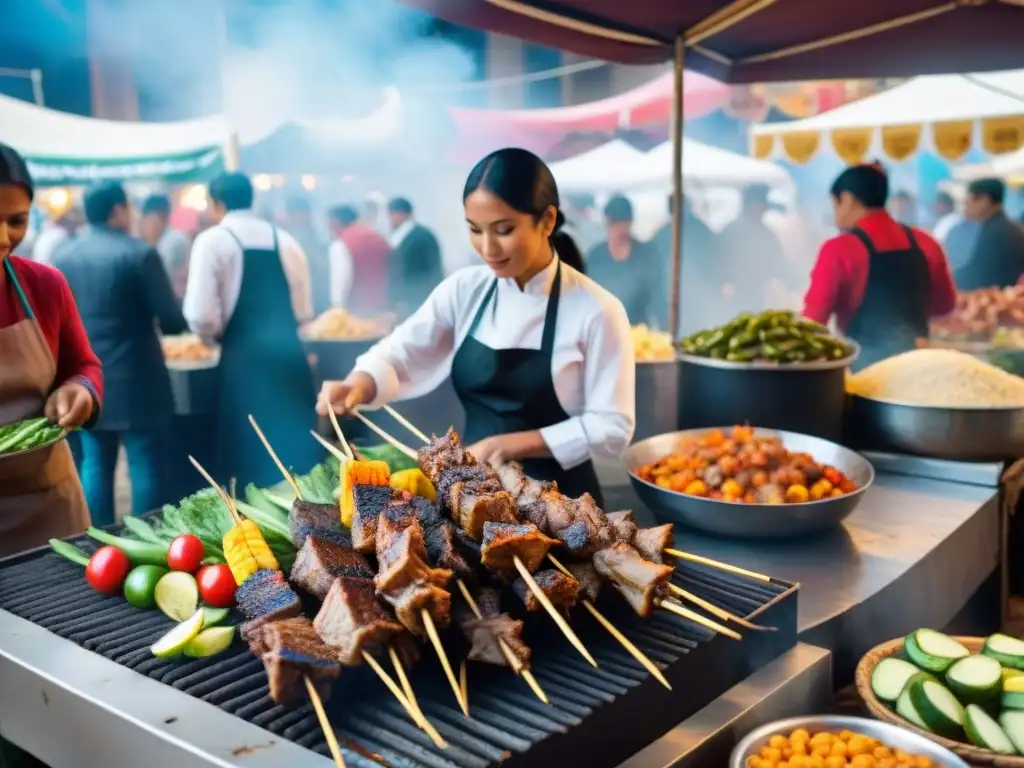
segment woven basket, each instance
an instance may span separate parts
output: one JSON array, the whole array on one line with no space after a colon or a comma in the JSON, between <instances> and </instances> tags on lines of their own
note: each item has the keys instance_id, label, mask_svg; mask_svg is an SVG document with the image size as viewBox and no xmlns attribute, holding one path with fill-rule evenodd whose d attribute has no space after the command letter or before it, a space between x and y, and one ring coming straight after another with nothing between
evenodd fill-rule
<instances>
[{"instance_id":1,"label":"woven basket","mask_svg":"<svg viewBox=\"0 0 1024 768\"><path fill-rule=\"evenodd\" d=\"M899 638L877 646L867 653L858 664L855 675L856 688L868 714L877 719L900 726L925 737L945 747L962 758L973 766L991 766L997 768L1024 768L1024 756L1006 756L966 743L953 741L922 730L902 718L876 697L871 686L871 678L874 668L882 659L901 654L904 646L904 638ZM966 637L957 637L956 639L973 653L981 652L985 638Z\"/></svg>"}]
</instances>

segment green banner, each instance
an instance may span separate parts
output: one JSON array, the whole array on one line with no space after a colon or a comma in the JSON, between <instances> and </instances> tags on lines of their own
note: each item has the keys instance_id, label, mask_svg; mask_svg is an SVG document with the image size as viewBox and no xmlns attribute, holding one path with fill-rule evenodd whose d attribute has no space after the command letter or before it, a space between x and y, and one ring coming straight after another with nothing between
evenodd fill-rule
<instances>
[{"instance_id":1,"label":"green banner","mask_svg":"<svg viewBox=\"0 0 1024 768\"><path fill-rule=\"evenodd\" d=\"M26 157L34 182L40 186L78 186L100 181L162 180L175 183L209 181L224 170L223 150L219 147L207 148L183 154L139 158L130 160L118 159L93 159L38 157L30 156Z\"/></svg>"}]
</instances>

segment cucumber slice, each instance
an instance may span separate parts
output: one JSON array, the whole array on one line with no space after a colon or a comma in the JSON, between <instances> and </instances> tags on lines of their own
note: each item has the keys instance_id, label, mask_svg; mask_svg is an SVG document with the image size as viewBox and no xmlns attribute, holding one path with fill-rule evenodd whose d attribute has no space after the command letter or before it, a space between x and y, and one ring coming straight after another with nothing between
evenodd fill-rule
<instances>
[{"instance_id":1,"label":"cucumber slice","mask_svg":"<svg viewBox=\"0 0 1024 768\"><path fill-rule=\"evenodd\" d=\"M982 653L995 659L1004 667L1020 670L1024 670L1024 641L1002 634L997 633L986 639Z\"/></svg>"},{"instance_id":2,"label":"cucumber slice","mask_svg":"<svg viewBox=\"0 0 1024 768\"><path fill-rule=\"evenodd\" d=\"M1002 668L998 661L987 656L973 655L954 662L946 672L946 681L951 691L962 701L968 703L978 703L987 701L998 696L1003 688L1002 679Z\"/></svg>"},{"instance_id":3,"label":"cucumber slice","mask_svg":"<svg viewBox=\"0 0 1024 768\"><path fill-rule=\"evenodd\" d=\"M1010 691L1005 691L1002 695L1002 707L1007 710L1024 711L1024 692Z\"/></svg>"},{"instance_id":4,"label":"cucumber slice","mask_svg":"<svg viewBox=\"0 0 1024 768\"><path fill-rule=\"evenodd\" d=\"M931 730L921 717L910 698L908 685L903 691L896 702L895 709L896 713L912 724L925 731L931 732Z\"/></svg>"},{"instance_id":5,"label":"cucumber slice","mask_svg":"<svg viewBox=\"0 0 1024 768\"><path fill-rule=\"evenodd\" d=\"M1009 739L1018 753L1024 754L1024 712L1016 711L1004 711L998 719L1003 731Z\"/></svg>"},{"instance_id":6,"label":"cucumber slice","mask_svg":"<svg viewBox=\"0 0 1024 768\"><path fill-rule=\"evenodd\" d=\"M871 680L871 687L876 696L882 701L892 704L898 700L907 683L920 670L911 663L897 658L889 657L881 660L872 671Z\"/></svg>"},{"instance_id":7,"label":"cucumber slice","mask_svg":"<svg viewBox=\"0 0 1024 768\"><path fill-rule=\"evenodd\" d=\"M941 735L956 736L962 728L964 708L952 693L946 687L932 680L922 679L916 676L908 682L907 689L915 709L930 730Z\"/></svg>"},{"instance_id":8,"label":"cucumber slice","mask_svg":"<svg viewBox=\"0 0 1024 768\"><path fill-rule=\"evenodd\" d=\"M927 671L939 674L943 673L957 660L970 655L970 651L964 646L953 638L933 630L925 629L920 629L908 635L905 641L905 650L910 660L919 667Z\"/></svg>"},{"instance_id":9,"label":"cucumber slice","mask_svg":"<svg viewBox=\"0 0 1024 768\"><path fill-rule=\"evenodd\" d=\"M979 747L990 750L999 754L1015 754L1015 749L1012 743L999 724L980 707L974 704L969 704L965 709L963 725L964 731L970 742Z\"/></svg>"},{"instance_id":10,"label":"cucumber slice","mask_svg":"<svg viewBox=\"0 0 1024 768\"><path fill-rule=\"evenodd\" d=\"M230 614L230 609L226 608L221 608L203 605L202 609L204 616L204 628L213 627L226 621Z\"/></svg>"}]
</instances>

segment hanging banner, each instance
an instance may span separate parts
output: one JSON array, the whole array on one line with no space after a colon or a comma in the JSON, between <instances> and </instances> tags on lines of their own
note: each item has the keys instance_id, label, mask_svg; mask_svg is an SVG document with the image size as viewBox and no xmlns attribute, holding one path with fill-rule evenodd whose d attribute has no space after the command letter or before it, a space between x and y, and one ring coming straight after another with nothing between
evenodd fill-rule
<instances>
[{"instance_id":1,"label":"hanging banner","mask_svg":"<svg viewBox=\"0 0 1024 768\"><path fill-rule=\"evenodd\" d=\"M802 165L807 163L816 153L820 145L821 133L817 131L785 133L781 135L782 143L786 156L795 163Z\"/></svg>"},{"instance_id":2,"label":"hanging banner","mask_svg":"<svg viewBox=\"0 0 1024 768\"><path fill-rule=\"evenodd\" d=\"M872 128L850 128L848 129L837 129L832 131L830 136L832 144L838 156L849 165L853 165L863 163L871 146L872 138Z\"/></svg>"},{"instance_id":3,"label":"hanging banner","mask_svg":"<svg viewBox=\"0 0 1024 768\"><path fill-rule=\"evenodd\" d=\"M1004 118L992 118L982 121L981 127L983 146L986 151L992 154L1001 154L1014 152L1024 146L1024 118L1018 117L1008 117Z\"/></svg>"},{"instance_id":4,"label":"hanging banner","mask_svg":"<svg viewBox=\"0 0 1024 768\"><path fill-rule=\"evenodd\" d=\"M761 134L753 137L753 156L758 159L766 159L770 157L774 149L774 136L767 134Z\"/></svg>"},{"instance_id":5,"label":"hanging banner","mask_svg":"<svg viewBox=\"0 0 1024 768\"><path fill-rule=\"evenodd\" d=\"M889 158L898 162L904 161L917 152L919 146L923 128L923 125L904 125L900 126L884 126L881 130L882 147L885 155Z\"/></svg>"},{"instance_id":6,"label":"hanging banner","mask_svg":"<svg viewBox=\"0 0 1024 768\"><path fill-rule=\"evenodd\" d=\"M77 186L102 181L161 180L173 183L208 181L224 171L224 155L221 147L214 147L179 155L169 155L123 160L39 157L26 157L33 180L41 186Z\"/></svg>"},{"instance_id":7,"label":"hanging banner","mask_svg":"<svg viewBox=\"0 0 1024 768\"><path fill-rule=\"evenodd\" d=\"M953 121L933 124L933 145L940 156L949 161L958 161L969 151L972 141L973 121Z\"/></svg>"}]
</instances>

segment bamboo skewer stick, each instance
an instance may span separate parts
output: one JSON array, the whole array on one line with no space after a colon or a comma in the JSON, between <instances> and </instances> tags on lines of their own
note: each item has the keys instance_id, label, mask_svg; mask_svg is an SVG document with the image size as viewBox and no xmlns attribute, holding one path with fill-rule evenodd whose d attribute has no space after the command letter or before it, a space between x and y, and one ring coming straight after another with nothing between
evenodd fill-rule
<instances>
[{"instance_id":1,"label":"bamboo skewer stick","mask_svg":"<svg viewBox=\"0 0 1024 768\"><path fill-rule=\"evenodd\" d=\"M664 552L680 559L704 565L724 571L756 580L765 583L769 583L772 579L768 576L751 571L722 562L694 554L671 548L665 548Z\"/></svg>"},{"instance_id":2,"label":"bamboo skewer stick","mask_svg":"<svg viewBox=\"0 0 1024 768\"><path fill-rule=\"evenodd\" d=\"M742 640L741 635L734 631L702 616L670 600L659 599L654 602L658 607L664 609L695 622L718 633L735 640Z\"/></svg>"},{"instance_id":3,"label":"bamboo skewer stick","mask_svg":"<svg viewBox=\"0 0 1024 768\"><path fill-rule=\"evenodd\" d=\"M388 674L368 652L364 650L361 655L363 659L371 668L403 707L412 720L430 735L438 747L448 746L439 735L434 739L435 730L431 734L432 726L428 729L424 724L425 719L419 711L413 709L407 698ZM294 479L284 466L267 438L252 415L250 413L249 420L251 425L274 462L294 491L298 500L303 500L303 494Z\"/></svg>"},{"instance_id":4,"label":"bamboo skewer stick","mask_svg":"<svg viewBox=\"0 0 1024 768\"><path fill-rule=\"evenodd\" d=\"M674 584L669 583L669 588L674 594L687 600L722 620L735 623L747 629L758 631L777 631L777 627L768 627L755 624L728 612L690 592Z\"/></svg>"},{"instance_id":5,"label":"bamboo skewer stick","mask_svg":"<svg viewBox=\"0 0 1024 768\"><path fill-rule=\"evenodd\" d=\"M381 408L392 417L397 422L425 444L430 444L430 438L407 419L389 405L385 405Z\"/></svg>"},{"instance_id":6,"label":"bamboo skewer stick","mask_svg":"<svg viewBox=\"0 0 1024 768\"><path fill-rule=\"evenodd\" d=\"M325 711L319 694L308 675L303 675L307 691L328 744L333 759L337 768L345 768L345 763L340 748L333 730Z\"/></svg>"},{"instance_id":7,"label":"bamboo skewer stick","mask_svg":"<svg viewBox=\"0 0 1024 768\"><path fill-rule=\"evenodd\" d=\"M333 408L328 408L328 413L330 421L339 440L343 451L347 454L350 459L354 458L354 454L352 449L345 438L342 431L336 415L334 412Z\"/></svg>"},{"instance_id":8,"label":"bamboo skewer stick","mask_svg":"<svg viewBox=\"0 0 1024 768\"><path fill-rule=\"evenodd\" d=\"M439 748L446 748L448 744L441 735L425 716L419 705L404 668L393 646L389 646L389 655L407 700L420 719L420 726L430 737Z\"/></svg>"},{"instance_id":9,"label":"bamboo skewer stick","mask_svg":"<svg viewBox=\"0 0 1024 768\"><path fill-rule=\"evenodd\" d=\"M417 452L400 442L374 423L358 410L353 410L352 414L378 435L382 439L389 443L393 447L411 459L418 459Z\"/></svg>"},{"instance_id":10,"label":"bamboo skewer stick","mask_svg":"<svg viewBox=\"0 0 1024 768\"><path fill-rule=\"evenodd\" d=\"M348 462L352 459L335 446L330 443L313 430L310 430L310 434L329 452L342 463Z\"/></svg>"},{"instance_id":11,"label":"bamboo skewer stick","mask_svg":"<svg viewBox=\"0 0 1024 768\"><path fill-rule=\"evenodd\" d=\"M530 670L524 667L522 663L510 649L504 639L499 637L498 642L504 656L515 674L520 675L539 699L546 704L550 703L545 693ZM459 579L457 583L466 602L477 619L483 618L476 602L463 581Z\"/></svg>"},{"instance_id":12,"label":"bamboo skewer stick","mask_svg":"<svg viewBox=\"0 0 1024 768\"><path fill-rule=\"evenodd\" d=\"M463 700L466 701L468 708L468 679L467 664L464 658L460 663L460 670L459 679Z\"/></svg>"},{"instance_id":13,"label":"bamboo skewer stick","mask_svg":"<svg viewBox=\"0 0 1024 768\"><path fill-rule=\"evenodd\" d=\"M345 768L345 763L333 729L328 719L318 692L307 674L303 676L306 687L337 768ZM236 524L241 524L242 520L232 499L191 454L188 459L204 478L221 496L235 520Z\"/></svg>"},{"instance_id":14,"label":"bamboo skewer stick","mask_svg":"<svg viewBox=\"0 0 1024 768\"><path fill-rule=\"evenodd\" d=\"M465 716L469 717L468 705L462 694L462 690L456 679L432 618L427 609L422 609L421 618L430 640L434 647L457 700Z\"/></svg>"},{"instance_id":15,"label":"bamboo skewer stick","mask_svg":"<svg viewBox=\"0 0 1024 768\"><path fill-rule=\"evenodd\" d=\"M584 599L582 604L600 624L661 684L669 690L673 690L661 671L646 654L645 654L606 618L596 607L590 599ZM553 556L549 554L548 558L558 569L572 578L572 573Z\"/></svg>"}]
</instances>

